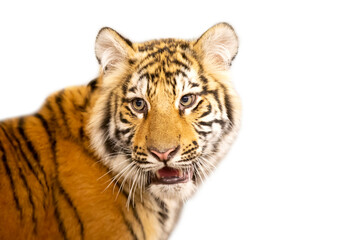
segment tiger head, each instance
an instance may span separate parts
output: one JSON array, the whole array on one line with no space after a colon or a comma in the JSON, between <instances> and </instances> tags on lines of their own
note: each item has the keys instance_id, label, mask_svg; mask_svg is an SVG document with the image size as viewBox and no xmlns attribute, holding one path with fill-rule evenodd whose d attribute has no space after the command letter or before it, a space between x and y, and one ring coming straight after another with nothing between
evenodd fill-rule
<instances>
[{"instance_id":1,"label":"tiger head","mask_svg":"<svg viewBox=\"0 0 360 240\"><path fill-rule=\"evenodd\" d=\"M127 187L130 195L137 190L149 192L159 198L187 199L214 168L227 151L236 134L239 123L240 101L228 78L227 73L238 49L238 39L232 27L224 22L212 27L196 40L163 39L134 44L110 28L103 28L97 36L95 49L97 58L101 66L100 71L101 93L93 109L88 127L93 148L106 166L111 170L114 180Z\"/></svg>"}]
</instances>

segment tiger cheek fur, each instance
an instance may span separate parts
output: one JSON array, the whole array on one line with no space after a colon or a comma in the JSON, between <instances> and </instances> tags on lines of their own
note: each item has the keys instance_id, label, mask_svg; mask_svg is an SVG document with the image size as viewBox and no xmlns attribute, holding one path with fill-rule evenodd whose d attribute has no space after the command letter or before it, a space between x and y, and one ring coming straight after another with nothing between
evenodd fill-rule
<instances>
[{"instance_id":1,"label":"tiger cheek fur","mask_svg":"<svg viewBox=\"0 0 360 240\"><path fill-rule=\"evenodd\" d=\"M232 27L224 22L212 27L196 40L164 39L134 44L110 28L102 28L97 37L95 50L100 66L99 77L85 86L67 88L50 96L38 113L30 116L0 122L0 193L3 197L0 203L0 238L29 239L167 239L175 225L183 202L190 197L224 156L233 141L239 127L240 117L240 100L227 76L232 61L237 53L238 39Z\"/></svg>"}]
</instances>

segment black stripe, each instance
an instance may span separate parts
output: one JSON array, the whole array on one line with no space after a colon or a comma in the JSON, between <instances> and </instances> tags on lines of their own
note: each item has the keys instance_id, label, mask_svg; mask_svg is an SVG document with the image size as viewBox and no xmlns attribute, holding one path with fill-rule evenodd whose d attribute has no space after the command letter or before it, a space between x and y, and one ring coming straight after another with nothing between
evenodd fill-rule
<instances>
[{"instance_id":1,"label":"black stripe","mask_svg":"<svg viewBox=\"0 0 360 240\"><path fill-rule=\"evenodd\" d=\"M101 126L100 126L102 130L107 131L109 127L111 116L111 100L113 96L113 95L112 91L109 95L109 97L106 104L105 110L105 114L103 119L102 122Z\"/></svg>"},{"instance_id":2,"label":"black stripe","mask_svg":"<svg viewBox=\"0 0 360 240\"><path fill-rule=\"evenodd\" d=\"M59 180L58 179L58 184L59 192L62 196L63 195L67 202L73 210L74 214L77 219L80 229L81 240L82 239L84 239L84 227L79 215L78 211L76 207L73 203L70 197L63 187L62 186Z\"/></svg>"},{"instance_id":3,"label":"black stripe","mask_svg":"<svg viewBox=\"0 0 360 240\"><path fill-rule=\"evenodd\" d=\"M47 122L42 115L36 113L35 117L36 117L41 121L42 125L46 132L48 136L48 139L51 144L51 148L53 157L52 159L56 169L55 184L57 184L57 176L58 178L57 168L56 153L56 141L52 134L48 124ZM56 198L55 193L54 185L53 184L52 191L52 195L54 207L55 207L54 212L55 217L58 223L58 228L64 240L68 240L69 239L62 219L61 218L59 210L58 202ZM47 105L50 111L52 111L51 106Z\"/></svg>"},{"instance_id":4,"label":"black stripe","mask_svg":"<svg viewBox=\"0 0 360 240\"><path fill-rule=\"evenodd\" d=\"M126 145L129 145L131 142L134 136L134 133L133 133L129 135L127 140L126 141Z\"/></svg>"},{"instance_id":5,"label":"black stripe","mask_svg":"<svg viewBox=\"0 0 360 240\"><path fill-rule=\"evenodd\" d=\"M151 162L146 161L145 162L146 158L140 158L142 159L138 158L140 159L132 159L132 161L134 161L139 164L146 164L144 165L148 164L151 164ZM140 160L145 159L142 161Z\"/></svg>"},{"instance_id":6,"label":"black stripe","mask_svg":"<svg viewBox=\"0 0 360 240\"><path fill-rule=\"evenodd\" d=\"M56 140L51 131L48 123L41 114L36 114L35 117L37 117L41 122L48 136L48 139L51 144L52 157L55 168L56 175L54 184L52 186L52 196L54 207L54 214L56 219L58 223L58 228L64 240L68 240L69 239L62 219L60 215L59 209L58 202L55 195L55 190L54 188L57 183L58 185L58 164L56 158ZM48 102L45 106L52 112L54 111L53 110ZM52 121L54 122L55 121L54 116L53 115Z\"/></svg>"},{"instance_id":7,"label":"black stripe","mask_svg":"<svg viewBox=\"0 0 360 240\"><path fill-rule=\"evenodd\" d=\"M133 208L132 208L134 216L136 220L140 226L142 231L143 239L145 240L146 238L143 224L140 218L136 209L136 205L135 204Z\"/></svg>"},{"instance_id":8,"label":"black stripe","mask_svg":"<svg viewBox=\"0 0 360 240\"><path fill-rule=\"evenodd\" d=\"M137 72L139 74L145 69L155 64L157 62L155 61L149 61L149 62L139 69Z\"/></svg>"},{"instance_id":9,"label":"black stripe","mask_svg":"<svg viewBox=\"0 0 360 240\"><path fill-rule=\"evenodd\" d=\"M181 54L183 59L188 62L191 63L192 63L192 60L191 62L185 52L182 52ZM186 48L184 49L183 47L183 50L186 50ZM181 48L181 45L180 46Z\"/></svg>"},{"instance_id":10,"label":"black stripe","mask_svg":"<svg viewBox=\"0 0 360 240\"><path fill-rule=\"evenodd\" d=\"M201 118L202 118L208 115L212 112L212 107L210 103L207 107L207 111L203 113L200 117Z\"/></svg>"},{"instance_id":11,"label":"black stripe","mask_svg":"<svg viewBox=\"0 0 360 240\"><path fill-rule=\"evenodd\" d=\"M168 219L168 215L161 211L158 211L158 213L160 217L160 219L158 219L161 224L164 225L165 225L166 220Z\"/></svg>"},{"instance_id":12,"label":"black stripe","mask_svg":"<svg viewBox=\"0 0 360 240\"><path fill-rule=\"evenodd\" d=\"M65 111L62 104L64 92L64 90L63 90L55 97L55 101L58 107L61 114L61 117L65 126L65 128L69 131L67 132L71 133L70 128L68 124Z\"/></svg>"},{"instance_id":13,"label":"black stripe","mask_svg":"<svg viewBox=\"0 0 360 240\"><path fill-rule=\"evenodd\" d=\"M92 92L98 88L97 83L98 85L98 79L96 78L94 79L88 83L89 88L90 86L91 92Z\"/></svg>"},{"instance_id":14,"label":"black stripe","mask_svg":"<svg viewBox=\"0 0 360 240\"><path fill-rule=\"evenodd\" d=\"M123 115L120 111L120 120L122 123L129 124L130 123L127 119L123 118Z\"/></svg>"},{"instance_id":15,"label":"black stripe","mask_svg":"<svg viewBox=\"0 0 360 240\"><path fill-rule=\"evenodd\" d=\"M189 44L185 42L184 42L179 45L182 50L187 50L189 48Z\"/></svg>"},{"instance_id":16,"label":"black stripe","mask_svg":"<svg viewBox=\"0 0 360 240\"><path fill-rule=\"evenodd\" d=\"M154 52L147 55L144 60L151 58L149 57L154 57L159 54L162 54L163 52L167 52L171 55L172 55L177 51L172 50L168 47L167 46L162 48L156 49L158 50Z\"/></svg>"},{"instance_id":17,"label":"black stripe","mask_svg":"<svg viewBox=\"0 0 360 240\"><path fill-rule=\"evenodd\" d=\"M7 159L5 155L5 151L0 141L0 152L4 153L3 154L2 157L2 161L4 165L6 173L9 179L11 188L12 190L13 197L15 204L16 208L19 212L20 213L20 217L22 220L23 213L22 209L20 206L18 195L17 195L15 186L14 181L11 170L7 162Z\"/></svg>"},{"instance_id":18,"label":"black stripe","mask_svg":"<svg viewBox=\"0 0 360 240\"><path fill-rule=\"evenodd\" d=\"M136 93L137 87L132 87L127 90L130 92Z\"/></svg>"},{"instance_id":19,"label":"black stripe","mask_svg":"<svg viewBox=\"0 0 360 240\"><path fill-rule=\"evenodd\" d=\"M48 136L48 141L50 142L53 156L55 155L55 145L56 143L54 139L48 124L47 122L42 115L37 113L36 115L35 113L35 117L39 119L41 121L42 125L46 132ZM53 159L54 163L55 165L55 159Z\"/></svg>"},{"instance_id":20,"label":"black stripe","mask_svg":"<svg viewBox=\"0 0 360 240\"><path fill-rule=\"evenodd\" d=\"M32 143L32 142L27 136L24 129L24 118L20 118L18 123L18 127L17 128L20 134L24 140L26 144L28 149L32 155L33 159L37 162L39 168L44 177L45 185L48 191L49 191L49 187L47 181L47 177L45 173L44 169L40 162L39 156Z\"/></svg>"},{"instance_id":21,"label":"black stripe","mask_svg":"<svg viewBox=\"0 0 360 240\"><path fill-rule=\"evenodd\" d=\"M155 73L157 72L153 73L150 73L149 75L149 79L151 82L155 82L155 78L156 80L159 76L159 73Z\"/></svg>"},{"instance_id":22,"label":"black stripe","mask_svg":"<svg viewBox=\"0 0 360 240\"><path fill-rule=\"evenodd\" d=\"M158 206L163 212L168 213L168 209L166 203L160 199L154 196L154 198Z\"/></svg>"},{"instance_id":23,"label":"black stripe","mask_svg":"<svg viewBox=\"0 0 360 240\"><path fill-rule=\"evenodd\" d=\"M107 137L105 141L105 145L106 151L110 154L114 154L118 152L119 152L119 147L116 146L116 141L109 137Z\"/></svg>"},{"instance_id":24,"label":"black stripe","mask_svg":"<svg viewBox=\"0 0 360 240\"><path fill-rule=\"evenodd\" d=\"M211 127L213 123L217 123L219 124L223 127L226 123L222 120L218 119L214 119L214 120L206 122L202 121L198 122L199 125L204 126L209 126Z\"/></svg>"},{"instance_id":25,"label":"black stripe","mask_svg":"<svg viewBox=\"0 0 360 240\"><path fill-rule=\"evenodd\" d=\"M125 106L125 109L128 110L129 115L135 118L137 117L131 110L128 106Z\"/></svg>"},{"instance_id":26,"label":"black stripe","mask_svg":"<svg viewBox=\"0 0 360 240\"><path fill-rule=\"evenodd\" d=\"M142 152L136 152L137 155L143 156L147 157L147 154Z\"/></svg>"},{"instance_id":27,"label":"black stripe","mask_svg":"<svg viewBox=\"0 0 360 240\"><path fill-rule=\"evenodd\" d=\"M233 112L232 103L228 94L225 87L222 85L224 93L224 97L225 103L226 111L228 118L232 124L233 122Z\"/></svg>"},{"instance_id":28,"label":"black stripe","mask_svg":"<svg viewBox=\"0 0 360 240\"><path fill-rule=\"evenodd\" d=\"M156 55L162 54L164 52L168 52L170 56L171 56L177 52L178 51L172 50L168 47L166 46L167 47L157 49L157 50L148 54L139 64L140 65L144 63L146 61L151 58L154 58L158 56ZM157 61L159 61L158 59Z\"/></svg>"},{"instance_id":29,"label":"black stripe","mask_svg":"<svg viewBox=\"0 0 360 240\"><path fill-rule=\"evenodd\" d=\"M188 71L190 71L190 67L184 63L179 61L180 60L175 59L171 62L174 64L178 65L182 67Z\"/></svg>"},{"instance_id":30,"label":"black stripe","mask_svg":"<svg viewBox=\"0 0 360 240\"><path fill-rule=\"evenodd\" d=\"M156 197L154 197L155 200L157 204L160 209L160 211L158 211L158 213L160 217L160 219L158 219L161 224L164 225L166 221L169 217L168 216L168 209L165 203L166 202L164 202L160 199Z\"/></svg>"},{"instance_id":31,"label":"black stripe","mask_svg":"<svg viewBox=\"0 0 360 240\"><path fill-rule=\"evenodd\" d=\"M188 78L187 74L183 71L180 69L178 69L174 72L165 72L165 77L167 78L171 78L177 76L181 74L184 78Z\"/></svg>"},{"instance_id":32,"label":"black stripe","mask_svg":"<svg viewBox=\"0 0 360 240\"><path fill-rule=\"evenodd\" d=\"M124 37L119 34L128 45L132 48L133 48L132 42L128 39Z\"/></svg>"},{"instance_id":33,"label":"black stripe","mask_svg":"<svg viewBox=\"0 0 360 240\"><path fill-rule=\"evenodd\" d=\"M204 101L202 100L200 100L198 104L194 107L192 111L196 111L199 107Z\"/></svg>"},{"instance_id":34,"label":"black stripe","mask_svg":"<svg viewBox=\"0 0 360 240\"><path fill-rule=\"evenodd\" d=\"M147 78L148 81L149 79L150 78L148 73L146 73L142 74L138 79L138 81L139 83L142 79Z\"/></svg>"},{"instance_id":35,"label":"black stripe","mask_svg":"<svg viewBox=\"0 0 360 240\"><path fill-rule=\"evenodd\" d=\"M126 95L129 82L130 82L132 76L131 74L129 75L125 78L125 81L121 84L123 95Z\"/></svg>"},{"instance_id":36,"label":"black stripe","mask_svg":"<svg viewBox=\"0 0 360 240\"><path fill-rule=\"evenodd\" d=\"M25 161L28 167L44 190L45 186L43 184L40 180L39 177L35 171L34 168L25 154L22 148L22 146L18 139L17 138L13 133L11 133L12 137L13 138L11 138L2 126L0 126L5 135L9 142L13 147L15 151L18 150L19 150L20 153L22 158L20 158L18 155L18 159L22 159ZM11 139L15 140L16 144L16 146L12 143ZM45 195L45 190L44 193ZM17 155L17 152L16 153Z\"/></svg>"},{"instance_id":37,"label":"black stripe","mask_svg":"<svg viewBox=\"0 0 360 240\"><path fill-rule=\"evenodd\" d=\"M125 135L131 131L133 129L130 127L125 129L119 130L119 133Z\"/></svg>"},{"instance_id":38,"label":"black stripe","mask_svg":"<svg viewBox=\"0 0 360 240\"><path fill-rule=\"evenodd\" d=\"M195 128L194 127L195 130L198 134L199 135L206 137L207 135L211 133L211 131L204 131L198 130Z\"/></svg>"},{"instance_id":39,"label":"black stripe","mask_svg":"<svg viewBox=\"0 0 360 240\"><path fill-rule=\"evenodd\" d=\"M19 175L22 180L24 186L27 192L30 205L31 205L32 211L32 221L34 225L34 229L33 230L35 234L37 231L37 224L38 222L36 217L35 214L36 211L35 208L33 197L31 193L31 190L23 173L22 169L18 166L19 174Z\"/></svg>"},{"instance_id":40,"label":"black stripe","mask_svg":"<svg viewBox=\"0 0 360 240\"><path fill-rule=\"evenodd\" d=\"M147 96L151 98L152 96L151 97L151 93L150 90L151 92L150 85L150 78L148 77L150 77L148 74L147 79L148 80L147 83L146 92Z\"/></svg>"},{"instance_id":41,"label":"black stripe","mask_svg":"<svg viewBox=\"0 0 360 240\"><path fill-rule=\"evenodd\" d=\"M51 131L49 127L49 125L42 115L36 113L35 117L36 117L41 121L42 125L46 132L48 136L48 140L51 144L51 148L53 157L53 161L55 166L56 176L56 186L58 187L59 193L63 195L67 202L73 210L78 222L80 229L81 240L82 239L84 239L84 227L77 209L73 203L70 197L63 187L62 186L58 176L58 165L56 153L56 140ZM55 190L53 188L53 196L55 207L55 215L57 219L58 223L59 230L62 234L64 239L67 240L68 238L63 222L60 216L59 210L55 198L54 192Z\"/></svg>"},{"instance_id":42,"label":"black stripe","mask_svg":"<svg viewBox=\"0 0 360 240\"><path fill-rule=\"evenodd\" d=\"M197 123L202 126L207 126L211 127L213 123L213 121L207 122L205 122L201 121Z\"/></svg>"},{"instance_id":43,"label":"black stripe","mask_svg":"<svg viewBox=\"0 0 360 240\"><path fill-rule=\"evenodd\" d=\"M219 93L217 89L216 90L212 90L205 92L200 93L203 94L209 94L213 95L215 100L217 103L219 107L220 112L222 112L223 111L222 104L219 98Z\"/></svg>"},{"instance_id":44,"label":"black stripe","mask_svg":"<svg viewBox=\"0 0 360 240\"><path fill-rule=\"evenodd\" d=\"M122 216L124 220L125 224L127 227L134 240L138 240L138 239L130 223L126 217L122 210L120 210Z\"/></svg>"},{"instance_id":45,"label":"black stripe","mask_svg":"<svg viewBox=\"0 0 360 240\"><path fill-rule=\"evenodd\" d=\"M54 200L54 208L55 206L54 214L56 219L58 223L58 227L59 231L61 234L64 240L68 240L70 238L68 238L66 230L63 222L60 215L58 203L55 196L55 191L53 188L52 193L53 193L52 196Z\"/></svg>"},{"instance_id":46,"label":"black stripe","mask_svg":"<svg viewBox=\"0 0 360 240\"><path fill-rule=\"evenodd\" d=\"M80 127L78 133L79 131L79 135L80 139L84 139L85 135L83 127Z\"/></svg>"},{"instance_id":47,"label":"black stripe","mask_svg":"<svg viewBox=\"0 0 360 240\"><path fill-rule=\"evenodd\" d=\"M205 76L201 75L200 74L200 79L202 83L206 85L208 82L208 80Z\"/></svg>"},{"instance_id":48,"label":"black stripe","mask_svg":"<svg viewBox=\"0 0 360 240\"><path fill-rule=\"evenodd\" d=\"M191 82L189 83L190 87L192 87L193 88L201 86L197 83Z\"/></svg>"},{"instance_id":49,"label":"black stripe","mask_svg":"<svg viewBox=\"0 0 360 240\"><path fill-rule=\"evenodd\" d=\"M115 95L115 96L114 105L115 103L114 110L111 112L115 113L113 115L113 119L116 119L117 113L118 112L118 108L119 96L116 94Z\"/></svg>"},{"instance_id":50,"label":"black stripe","mask_svg":"<svg viewBox=\"0 0 360 240\"><path fill-rule=\"evenodd\" d=\"M128 62L130 65L134 65L136 63L136 59L129 59Z\"/></svg>"},{"instance_id":51,"label":"black stripe","mask_svg":"<svg viewBox=\"0 0 360 240\"><path fill-rule=\"evenodd\" d=\"M198 149L198 146L194 146L196 147L191 148L188 150L182 153L182 155L186 155L186 154L190 153L195 150Z\"/></svg>"}]
</instances>

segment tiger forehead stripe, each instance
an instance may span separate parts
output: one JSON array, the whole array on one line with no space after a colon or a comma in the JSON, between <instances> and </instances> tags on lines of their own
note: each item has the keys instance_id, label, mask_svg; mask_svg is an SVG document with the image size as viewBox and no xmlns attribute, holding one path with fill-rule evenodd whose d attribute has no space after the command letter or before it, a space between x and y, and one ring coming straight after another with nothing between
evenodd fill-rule
<instances>
[{"instance_id":1,"label":"tiger forehead stripe","mask_svg":"<svg viewBox=\"0 0 360 240\"><path fill-rule=\"evenodd\" d=\"M193 63L189 61L189 57L184 58L185 53L175 56L160 56L162 52L160 49L160 51L156 51L157 55L152 58L145 57L146 60L144 60L138 64L136 74L141 75L137 77L133 76L135 82L130 85L128 79L123 86L123 92L124 94L132 92L132 93L136 94L137 90L142 83L141 82L146 79L148 84L154 84L154 88L156 88L157 82L162 79L172 86L172 91L173 95L176 95L177 76L181 76L186 79L190 79L187 73L191 71L190 65ZM147 87L146 90L148 96L153 96L156 91ZM193 87L199 86L196 82L189 85Z\"/></svg>"},{"instance_id":2,"label":"tiger forehead stripe","mask_svg":"<svg viewBox=\"0 0 360 240\"><path fill-rule=\"evenodd\" d=\"M144 59L139 64L141 65L142 63L150 58L156 58L160 55L163 54L167 54L168 56L172 56L175 54L181 53L181 55L186 57L185 52L186 51L192 51L191 47L190 47L189 43L182 41L177 41L173 39L164 39L162 40L156 40L152 42L148 43L144 43L144 46L138 46L138 51L141 52L147 52L147 53ZM168 43L171 42L171 44Z\"/></svg>"},{"instance_id":3,"label":"tiger forehead stripe","mask_svg":"<svg viewBox=\"0 0 360 240\"><path fill-rule=\"evenodd\" d=\"M139 52L143 52L145 51L150 52L154 50L155 48L157 51L162 44L166 44L167 48L174 48L179 47L183 50L190 48L190 44L184 41L180 41L176 39L169 38L169 39L154 40L146 43L141 44L143 45L138 46L138 50Z\"/></svg>"}]
</instances>

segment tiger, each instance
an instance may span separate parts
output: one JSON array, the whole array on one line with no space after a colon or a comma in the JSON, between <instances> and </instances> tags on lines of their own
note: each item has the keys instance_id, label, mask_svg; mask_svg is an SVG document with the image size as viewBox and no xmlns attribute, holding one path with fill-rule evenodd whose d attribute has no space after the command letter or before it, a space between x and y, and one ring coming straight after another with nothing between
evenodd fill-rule
<instances>
[{"instance_id":1,"label":"tiger","mask_svg":"<svg viewBox=\"0 0 360 240\"><path fill-rule=\"evenodd\" d=\"M95 54L99 64L99 72L96 78L85 85L65 88L49 96L37 112L26 116L1 120L0 128L0 239L60 239L64 240L103 239L132 239L137 240L168 239L178 220L184 204L213 171L228 151L240 128L241 108L240 98L230 79L230 67L238 51L239 41L233 27L227 23L218 23L203 33L199 38L188 40L169 38L134 43L108 27L101 28L95 40Z\"/></svg>"}]
</instances>

